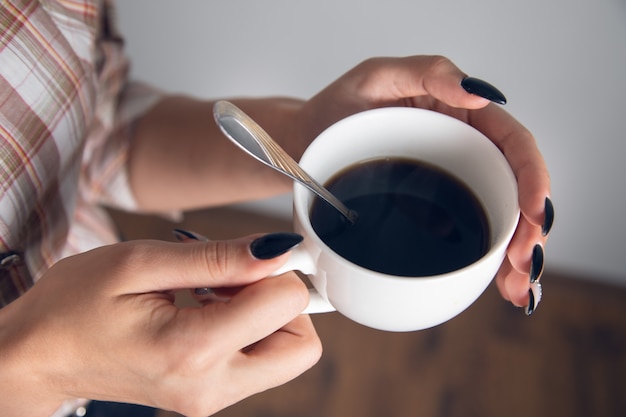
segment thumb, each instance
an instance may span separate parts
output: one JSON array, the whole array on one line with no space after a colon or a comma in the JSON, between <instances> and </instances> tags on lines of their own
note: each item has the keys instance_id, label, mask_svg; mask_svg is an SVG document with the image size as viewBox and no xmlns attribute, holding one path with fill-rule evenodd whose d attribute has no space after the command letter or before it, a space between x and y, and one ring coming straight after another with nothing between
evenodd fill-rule
<instances>
[{"instance_id":1,"label":"thumb","mask_svg":"<svg viewBox=\"0 0 626 417\"><path fill-rule=\"evenodd\" d=\"M501 104L506 104L506 98L499 90L490 84L477 78L469 77L450 60L441 56L430 56L421 55L399 58L381 58L368 60L365 64L372 67L369 72L375 75L368 78L374 82L365 83L364 89L375 97L386 99L400 100L428 95L450 106L458 108L476 109L484 107L491 101Z\"/></svg>"},{"instance_id":2,"label":"thumb","mask_svg":"<svg viewBox=\"0 0 626 417\"><path fill-rule=\"evenodd\" d=\"M218 288L244 285L263 279L287 261L288 252L302 241L302 236L292 233L273 233L264 235L253 235L232 240L196 242L182 244L159 241L139 241L122 243L114 246L122 258L118 261L127 273L132 273L132 277L117 274L123 280L117 288L124 293L138 293L202 287Z\"/></svg>"},{"instance_id":3,"label":"thumb","mask_svg":"<svg viewBox=\"0 0 626 417\"><path fill-rule=\"evenodd\" d=\"M440 57L434 57L429 65L426 69L423 76L422 84L427 93L450 106L458 108L475 109L483 108L490 102L494 102L502 105L506 104L507 100L503 93L494 86L487 82L478 78L468 76L446 58Z\"/></svg>"}]
</instances>

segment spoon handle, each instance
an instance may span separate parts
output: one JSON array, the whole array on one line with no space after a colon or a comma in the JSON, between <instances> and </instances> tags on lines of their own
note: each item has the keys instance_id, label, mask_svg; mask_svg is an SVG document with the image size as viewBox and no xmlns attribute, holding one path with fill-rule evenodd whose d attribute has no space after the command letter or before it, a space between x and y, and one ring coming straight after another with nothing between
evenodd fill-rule
<instances>
[{"instance_id":1,"label":"spoon handle","mask_svg":"<svg viewBox=\"0 0 626 417\"><path fill-rule=\"evenodd\" d=\"M214 113L217 123L225 134L236 144L256 159L281 172L305 186L338 210L353 224L356 220L357 214L346 206L331 193L303 170L295 160L285 152L279 144L275 142L267 132L243 111L228 101L219 101L215 104ZM234 120L248 132L244 139L239 135L234 134L232 125L227 120ZM251 137L255 144L248 142Z\"/></svg>"}]
</instances>

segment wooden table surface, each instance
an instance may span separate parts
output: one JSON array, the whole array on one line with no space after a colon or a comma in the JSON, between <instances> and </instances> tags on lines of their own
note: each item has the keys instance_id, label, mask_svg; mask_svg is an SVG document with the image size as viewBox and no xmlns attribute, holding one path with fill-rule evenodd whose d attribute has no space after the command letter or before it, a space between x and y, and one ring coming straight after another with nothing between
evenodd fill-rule
<instances>
[{"instance_id":1,"label":"wooden table surface","mask_svg":"<svg viewBox=\"0 0 626 417\"><path fill-rule=\"evenodd\" d=\"M626 289L579 280L548 268L543 278L544 298L532 318L503 301L493 284L469 309L445 324L423 331L407 333L388 333L367 328L352 322L337 313L315 315L313 319L324 347L323 357L315 367L292 382L249 398L218 413L218 417L244 416L257 417L393 417L397 416L452 417L530 416L569 417L626 416ZM233 209L214 209L188 213L182 223L176 224L159 218L112 212L126 238L152 238L172 240L171 228L180 227L217 239L236 237L251 233L291 230L289 222ZM162 417L175 415L163 412Z\"/></svg>"}]
</instances>

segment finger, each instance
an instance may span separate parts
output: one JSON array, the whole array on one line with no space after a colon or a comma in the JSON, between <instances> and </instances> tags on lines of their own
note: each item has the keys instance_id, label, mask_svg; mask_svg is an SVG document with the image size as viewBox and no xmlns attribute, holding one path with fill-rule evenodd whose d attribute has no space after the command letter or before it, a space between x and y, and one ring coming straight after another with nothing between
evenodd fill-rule
<instances>
[{"instance_id":1,"label":"finger","mask_svg":"<svg viewBox=\"0 0 626 417\"><path fill-rule=\"evenodd\" d=\"M222 346L225 353L243 349L261 340L284 326L300 314L308 304L308 291L302 280L293 273L288 273L281 276L252 283L242 288L226 303L211 304L203 307L203 313L212 334L219 334L223 342Z\"/></svg>"},{"instance_id":2,"label":"finger","mask_svg":"<svg viewBox=\"0 0 626 417\"><path fill-rule=\"evenodd\" d=\"M530 284L529 281L528 274L518 271L511 266L508 258L505 259L501 267L496 276L496 282L498 290L504 299L509 301L514 305L518 307L524 306L528 304L528 292Z\"/></svg>"},{"instance_id":3,"label":"finger","mask_svg":"<svg viewBox=\"0 0 626 417\"><path fill-rule=\"evenodd\" d=\"M495 280L498 290L503 298L510 302L511 298L505 285L505 281L506 277L513 269L513 268L509 261L506 256L496 275Z\"/></svg>"},{"instance_id":4,"label":"finger","mask_svg":"<svg viewBox=\"0 0 626 417\"><path fill-rule=\"evenodd\" d=\"M487 106L486 108L469 112L469 123L492 140L497 147L502 151L509 163L518 181L518 191L520 208L525 218L534 225L543 225L546 220L546 199L550 194L550 177L544 160L531 133L509 114L497 106Z\"/></svg>"},{"instance_id":5,"label":"finger","mask_svg":"<svg viewBox=\"0 0 626 417\"><path fill-rule=\"evenodd\" d=\"M190 296L197 302L201 304L207 304L214 301L227 301L216 297L212 289L208 287L189 289ZM194 232L182 229L174 229L172 232L177 241L184 243L193 243L199 241L209 242L209 238Z\"/></svg>"},{"instance_id":6,"label":"finger","mask_svg":"<svg viewBox=\"0 0 626 417\"><path fill-rule=\"evenodd\" d=\"M225 387L236 387L235 391L230 389L217 399L207 395L203 397L200 390L199 400L205 397L209 400L203 406L202 411L193 415L207 415L223 408L242 399L285 383L301 374L315 364L321 355L321 345L318 337L308 316L301 315L257 344L251 349L230 354L224 361L228 367L227 371L221 377L219 381L211 381Z\"/></svg>"},{"instance_id":7,"label":"finger","mask_svg":"<svg viewBox=\"0 0 626 417\"><path fill-rule=\"evenodd\" d=\"M531 266L536 245L543 246L546 240L546 236L543 236L541 227L530 223L525 216L521 216L515 233L511 241L507 250L507 255L513 267L520 272L529 274L531 271Z\"/></svg>"},{"instance_id":8,"label":"finger","mask_svg":"<svg viewBox=\"0 0 626 417\"><path fill-rule=\"evenodd\" d=\"M216 294L212 287L201 287L197 288L189 289L190 296L197 302L200 304L207 304L213 302L226 302L231 297L224 297ZM194 243L199 241L206 242L211 241L208 238L195 232L177 228L172 231L175 238L182 243Z\"/></svg>"},{"instance_id":9,"label":"finger","mask_svg":"<svg viewBox=\"0 0 626 417\"><path fill-rule=\"evenodd\" d=\"M288 251L302 240L301 236L294 234L271 234L267 235L255 235L233 240L187 243L183 245L175 243L156 241L143 241L127 242L109 247L109 254L103 259L132 274L133 279L115 283L118 291L131 293L161 291L186 288L225 287L245 285L265 277L282 265L288 258ZM267 251L261 255L267 259L253 255L251 246L258 247L259 242L263 243L262 249ZM116 274L120 276L128 276L128 274ZM275 238L281 235L282 239Z\"/></svg>"},{"instance_id":10,"label":"finger","mask_svg":"<svg viewBox=\"0 0 626 417\"><path fill-rule=\"evenodd\" d=\"M261 340L252 347L239 355L234 363L234 378L239 381L248 381L261 380L269 387L277 386L288 382L313 366L320 358L322 351L321 343L309 316L305 315L299 315L279 330ZM260 376L260 378L252 378L252 376Z\"/></svg>"},{"instance_id":11,"label":"finger","mask_svg":"<svg viewBox=\"0 0 626 417\"><path fill-rule=\"evenodd\" d=\"M250 245L252 255L257 259L264 259L273 258L284 253L299 244L302 240L302 236L292 233L275 233L263 235L254 239ZM212 302L224 302L229 300L235 293L239 291L239 287L228 286L215 288L209 287L204 287L196 288L191 290L192 297L201 304L206 304ZM199 240L207 242L209 239L196 233L176 228L173 232L176 239L184 243L192 243Z\"/></svg>"},{"instance_id":12,"label":"finger","mask_svg":"<svg viewBox=\"0 0 626 417\"><path fill-rule=\"evenodd\" d=\"M379 104L385 104L428 95L452 107L474 109L485 107L491 101L476 94L482 92L477 89L473 95L460 85L467 75L448 59L441 56L412 56L403 58L374 58L367 61L355 68L355 73L365 75L365 80L361 81L361 91L368 95L367 100Z\"/></svg>"}]
</instances>

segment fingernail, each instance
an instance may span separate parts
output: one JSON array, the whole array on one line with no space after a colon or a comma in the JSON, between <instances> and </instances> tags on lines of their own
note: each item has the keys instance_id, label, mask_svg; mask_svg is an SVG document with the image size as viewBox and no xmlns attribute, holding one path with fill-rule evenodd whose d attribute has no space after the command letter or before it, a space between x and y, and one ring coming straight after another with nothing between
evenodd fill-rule
<instances>
[{"instance_id":1,"label":"fingernail","mask_svg":"<svg viewBox=\"0 0 626 417\"><path fill-rule=\"evenodd\" d=\"M212 293L212 289L207 287L202 287L204 288L196 288L194 289L194 293L197 295L206 295Z\"/></svg>"},{"instance_id":2,"label":"fingernail","mask_svg":"<svg viewBox=\"0 0 626 417\"><path fill-rule=\"evenodd\" d=\"M504 105L507 101L505 96L494 86L484 81L477 78L471 77L467 77L462 80L461 85L468 93L480 96L489 100L496 103Z\"/></svg>"},{"instance_id":3,"label":"fingernail","mask_svg":"<svg viewBox=\"0 0 626 417\"><path fill-rule=\"evenodd\" d=\"M208 238L205 237L196 233L181 229L174 229L172 232L175 238L180 241L183 241L191 239L192 240L204 241L208 241Z\"/></svg>"},{"instance_id":4,"label":"fingernail","mask_svg":"<svg viewBox=\"0 0 626 417\"><path fill-rule=\"evenodd\" d=\"M268 234L254 240L250 246L251 252L254 257L262 260L271 259L281 255L289 251L302 242L303 238L301 235L293 233L271 233L273 234Z\"/></svg>"},{"instance_id":5,"label":"fingernail","mask_svg":"<svg viewBox=\"0 0 626 417\"><path fill-rule=\"evenodd\" d=\"M542 285L538 282L534 282L531 286L529 290L529 302L525 309L525 313L528 317L533 314L542 298Z\"/></svg>"},{"instance_id":6,"label":"fingernail","mask_svg":"<svg viewBox=\"0 0 626 417\"><path fill-rule=\"evenodd\" d=\"M554 209L553 204L550 198L546 197L545 201L544 222L542 226L542 232L543 236L547 236L551 229L553 225L554 221Z\"/></svg>"},{"instance_id":7,"label":"fingernail","mask_svg":"<svg viewBox=\"0 0 626 417\"><path fill-rule=\"evenodd\" d=\"M542 247L540 244L536 244L533 249L531 260L530 275L530 282L531 284L535 282L539 279L543 272L544 266L544 252Z\"/></svg>"}]
</instances>

